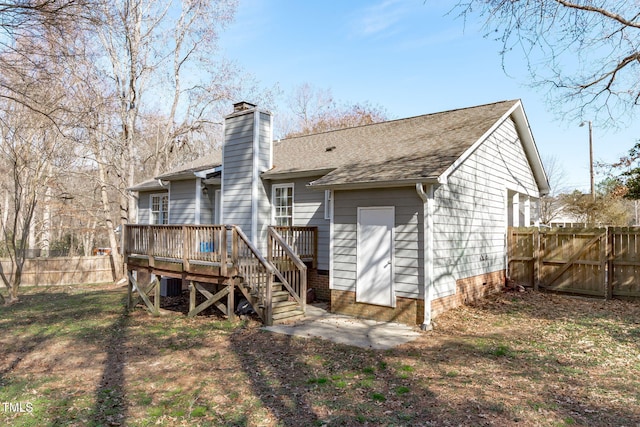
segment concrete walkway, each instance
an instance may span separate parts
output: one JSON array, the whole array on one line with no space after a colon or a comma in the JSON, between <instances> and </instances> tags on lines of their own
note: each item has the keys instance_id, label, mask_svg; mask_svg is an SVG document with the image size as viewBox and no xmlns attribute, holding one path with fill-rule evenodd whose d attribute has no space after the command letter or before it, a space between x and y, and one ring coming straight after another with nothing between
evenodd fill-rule
<instances>
[{"instance_id":1,"label":"concrete walkway","mask_svg":"<svg viewBox=\"0 0 640 427\"><path fill-rule=\"evenodd\" d=\"M328 313L326 309L326 304L307 305L307 316L296 323L281 325L267 326L262 329L273 332L308 338L317 337L335 342L364 348L379 349L388 349L412 341L420 336L421 332L417 329L404 324L375 321Z\"/></svg>"}]
</instances>

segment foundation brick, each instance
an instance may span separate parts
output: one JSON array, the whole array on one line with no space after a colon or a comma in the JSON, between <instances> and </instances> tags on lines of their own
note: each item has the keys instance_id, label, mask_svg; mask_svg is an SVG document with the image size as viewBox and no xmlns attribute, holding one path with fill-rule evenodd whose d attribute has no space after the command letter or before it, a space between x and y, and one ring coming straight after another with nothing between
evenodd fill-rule
<instances>
[{"instance_id":1,"label":"foundation brick","mask_svg":"<svg viewBox=\"0 0 640 427\"><path fill-rule=\"evenodd\" d=\"M396 307L393 308L355 302L355 292L335 290L330 290L331 312L381 321L389 321L403 323L411 325L421 325L424 318L424 300L399 297L396 298ZM505 272L502 270L494 272L466 278L456 281L456 294L432 301L432 319L448 310L480 299L499 291L504 287L505 279Z\"/></svg>"},{"instance_id":2,"label":"foundation brick","mask_svg":"<svg viewBox=\"0 0 640 427\"><path fill-rule=\"evenodd\" d=\"M329 287L329 275L327 271L324 271L313 268L308 268L307 273L307 289L313 289L315 293L315 299L319 301L331 301L331 293Z\"/></svg>"}]
</instances>

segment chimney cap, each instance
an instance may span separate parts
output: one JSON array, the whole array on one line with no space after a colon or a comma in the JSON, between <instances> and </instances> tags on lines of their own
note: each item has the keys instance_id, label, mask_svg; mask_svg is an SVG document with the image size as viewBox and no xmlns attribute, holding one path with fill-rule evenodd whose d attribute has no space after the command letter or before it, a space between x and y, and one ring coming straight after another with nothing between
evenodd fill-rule
<instances>
[{"instance_id":1,"label":"chimney cap","mask_svg":"<svg viewBox=\"0 0 640 427\"><path fill-rule=\"evenodd\" d=\"M234 103L233 105L234 109L234 112L238 112L256 108L256 105L245 101L241 101L243 102Z\"/></svg>"}]
</instances>

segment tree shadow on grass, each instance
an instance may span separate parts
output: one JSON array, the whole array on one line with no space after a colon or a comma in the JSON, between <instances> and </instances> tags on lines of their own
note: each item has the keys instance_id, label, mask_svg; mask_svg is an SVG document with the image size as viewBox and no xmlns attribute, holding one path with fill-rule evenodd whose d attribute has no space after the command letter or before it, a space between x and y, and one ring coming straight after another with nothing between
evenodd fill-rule
<instances>
[{"instance_id":1,"label":"tree shadow on grass","mask_svg":"<svg viewBox=\"0 0 640 427\"><path fill-rule=\"evenodd\" d=\"M278 420L280 425L295 427L303 425L318 425L318 418L312 409L312 402L308 402L303 390L305 379L315 376L306 365L299 363L289 355L295 354L292 341L298 338L290 336L274 335L267 332L257 331L247 334L240 331L231 337L232 349L237 355L244 371L251 383L251 388L261 401ZM293 369L300 380L292 384L290 374Z\"/></svg>"},{"instance_id":2,"label":"tree shadow on grass","mask_svg":"<svg viewBox=\"0 0 640 427\"><path fill-rule=\"evenodd\" d=\"M124 350L128 318L125 312L117 312L124 304L124 296L111 290L98 289L76 293L72 286L59 289L29 292L22 295L20 303L3 309L0 313L0 329L6 332L3 353L0 357L0 385L7 386L9 391L5 398L18 400L35 399L33 416L44 425L55 426L72 424L83 425L122 425L126 417L126 401L124 391ZM92 375L82 378L83 372L97 365L104 358L102 374L96 387L93 407L87 412L85 404L91 404L86 393L79 394L73 391L77 386L88 391L89 384L99 379ZM69 389L68 383L79 382L73 389ZM39 391L37 395L27 394L27 390Z\"/></svg>"},{"instance_id":3,"label":"tree shadow on grass","mask_svg":"<svg viewBox=\"0 0 640 427\"><path fill-rule=\"evenodd\" d=\"M125 385L125 369L126 357L125 348L127 340L126 330L129 323L128 313L125 308L122 313L111 326L104 343L104 348L106 353L101 380L95 392L95 402L90 420L95 426L108 425L126 425L127 409L127 399Z\"/></svg>"}]
</instances>

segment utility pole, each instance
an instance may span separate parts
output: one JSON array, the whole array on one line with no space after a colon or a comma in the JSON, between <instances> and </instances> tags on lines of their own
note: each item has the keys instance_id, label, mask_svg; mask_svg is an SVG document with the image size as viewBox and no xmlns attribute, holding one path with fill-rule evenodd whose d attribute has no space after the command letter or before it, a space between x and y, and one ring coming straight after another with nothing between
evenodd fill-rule
<instances>
[{"instance_id":1,"label":"utility pole","mask_svg":"<svg viewBox=\"0 0 640 427\"><path fill-rule=\"evenodd\" d=\"M588 121L584 121L578 126L582 127L586 123L588 123L589 137L589 150L590 166L589 164L590 172L590 190L592 198L595 202L595 187L594 174L593 163L594 165L593 158L593 142L592 121L590 120Z\"/></svg>"}]
</instances>

